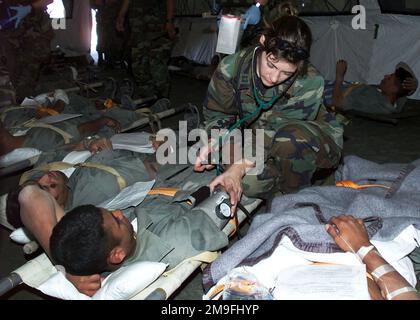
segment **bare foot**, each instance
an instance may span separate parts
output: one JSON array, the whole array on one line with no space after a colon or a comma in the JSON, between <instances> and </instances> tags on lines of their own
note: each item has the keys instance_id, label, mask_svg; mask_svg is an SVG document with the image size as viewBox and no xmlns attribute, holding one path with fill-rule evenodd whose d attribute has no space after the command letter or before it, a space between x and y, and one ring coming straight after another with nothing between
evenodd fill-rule
<instances>
[{"instance_id":1,"label":"bare foot","mask_svg":"<svg viewBox=\"0 0 420 320\"><path fill-rule=\"evenodd\" d=\"M340 81L343 82L344 80L345 75L347 70L348 64L345 60L338 60L337 64L336 65L336 81Z\"/></svg>"}]
</instances>

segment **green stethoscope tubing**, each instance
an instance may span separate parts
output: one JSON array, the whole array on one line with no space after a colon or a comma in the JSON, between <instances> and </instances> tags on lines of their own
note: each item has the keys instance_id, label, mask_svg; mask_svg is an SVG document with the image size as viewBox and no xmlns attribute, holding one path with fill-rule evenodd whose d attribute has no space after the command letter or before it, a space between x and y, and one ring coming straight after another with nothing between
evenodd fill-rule
<instances>
[{"instance_id":1,"label":"green stethoscope tubing","mask_svg":"<svg viewBox=\"0 0 420 320\"><path fill-rule=\"evenodd\" d=\"M223 146L227 138L231 133L232 131L236 129L249 120L253 118L258 115L261 111L265 111L269 109L274 105L277 100L281 98L281 96L276 96L272 97L270 101L265 101L261 99L258 93L255 83L254 72L254 68L252 67L252 72L251 76L252 80L253 95L259 107L251 114L242 119L238 121L228 129L227 133L219 138L219 146ZM217 176L219 176L221 172L221 168L220 163L216 165ZM253 53L252 64L254 67L254 62L256 51L259 48L257 47ZM294 81L292 81L289 88L293 85ZM289 90L285 90L283 94Z\"/></svg>"}]
</instances>

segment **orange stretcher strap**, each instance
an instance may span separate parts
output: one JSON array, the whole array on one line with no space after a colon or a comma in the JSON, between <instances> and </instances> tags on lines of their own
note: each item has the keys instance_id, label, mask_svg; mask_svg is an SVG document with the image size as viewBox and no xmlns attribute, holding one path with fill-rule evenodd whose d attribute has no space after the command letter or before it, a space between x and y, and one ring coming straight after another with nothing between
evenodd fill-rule
<instances>
[{"instance_id":1,"label":"orange stretcher strap","mask_svg":"<svg viewBox=\"0 0 420 320\"><path fill-rule=\"evenodd\" d=\"M238 229L238 222L237 217L233 217L235 218L229 219L231 220L227 223L233 225L233 230L231 232L228 237L230 238L231 237L236 234L236 233Z\"/></svg>"},{"instance_id":2,"label":"orange stretcher strap","mask_svg":"<svg viewBox=\"0 0 420 320\"><path fill-rule=\"evenodd\" d=\"M104 103L104 106L107 108L105 109L110 109L114 107L114 103L112 99L106 99Z\"/></svg>"},{"instance_id":3,"label":"orange stretcher strap","mask_svg":"<svg viewBox=\"0 0 420 320\"><path fill-rule=\"evenodd\" d=\"M176 196L174 195L180 190L176 188L155 188L157 189L153 189L148 192L148 195L162 195L172 197Z\"/></svg>"},{"instance_id":4,"label":"orange stretcher strap","mask_svg":"<svg viewBox=\"0 0 420 320\"><path fill-rule=\"evenodd\" d=\"M50 108L44 107L39 107L38 109L37 107L37 112L40 113L46 113L52 116L59 115L59 114L60 113L55 110Z\"/></svg>"},{"instance_id":5,"label":"orange stretcher strap","mask_svg":"<svg viewBox=\"0 0 420 320\"><path fill-rule=\"evenodd\" d=\"M337 187L341 187L355 189L359 190L363 189L372 188L381 188L390 189L390 187L383 185L375 184L359 185L350 180L344 180L346 181L337 182L336 185Z\"/></svg>"}]
</instances>

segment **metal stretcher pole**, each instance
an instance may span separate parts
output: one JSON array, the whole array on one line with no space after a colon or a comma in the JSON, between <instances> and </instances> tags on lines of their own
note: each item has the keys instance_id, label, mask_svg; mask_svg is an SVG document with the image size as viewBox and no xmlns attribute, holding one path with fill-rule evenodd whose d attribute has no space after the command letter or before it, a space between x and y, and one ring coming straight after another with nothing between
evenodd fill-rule
<instances>
[{"instance_id":1,"label":"metal stretcher pole","mask_svg":"<svg viewBox=\"0 0 420 320\"><path fill-rule=\"evenodd\" d=\"M13 289L18 286L23 282L20 276L16 273L11 273L9 276L2 279L0 279L0 296L1 296L7 293Z\"/></svg>"}]
</instances>

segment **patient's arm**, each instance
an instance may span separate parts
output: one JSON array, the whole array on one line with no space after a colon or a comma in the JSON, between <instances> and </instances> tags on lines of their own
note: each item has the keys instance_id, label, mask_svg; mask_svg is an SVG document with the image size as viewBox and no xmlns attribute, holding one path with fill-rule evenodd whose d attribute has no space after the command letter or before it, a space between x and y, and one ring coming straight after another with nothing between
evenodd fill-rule
<instances>
[{"instance_id":1,"label":"patient's arm","mask_svg":"<svg viewBox=\"0 0 420 320\"><path fill-rule=\"evenodd\" d=\"M31 185L26 187L20 192L19 197L20 211L21 219L24 225L36 239L48 255L50 254L49 245L49 240L53 229L59 220L63 217L64 213L63 209L58 204L54 198L47 192L43 190L36 185Z\"/></svg>"},{"instance_id":2,"label":"patient's arm","mask_svg":"<svg viewBox=\"0 0 420 320\"><path fill-rule=\"evenodd\" d=\"M78 126L78 130L81 136L86 136L90 135L95 134L102 128L106 126L111 127L115 132L119 132L121 130L121 126L119 122L117 120L107 117L101 117L101 118L91 121L82 124Z\"/></svg>"},{"instance_id":3,"label":"patient's arm","mask_svg":"<svg viewBox=\"0 0 420 320\"><path fill-rule=\"evenodd\" d=\"M414 291L410 291L399 293L398 289L409 288L413 289L409 283L395 270L393 270L386 260L384 260L376 250L371 250L364 256L363 261L369 271L375 277L373 271L377 271L380 275L380 266L389 269L379 277L375 278L376 283L380 288L383 296L385 297L389 294L395 293L391 300L416 300L420 299L419 295ZM343 251L357 253L361 247L368 247L372 245L369 240L363 221L350 216L333 217L326 226L327 231L333 238L336 243Z\"/></svg>"},{"instance_id":4,"label":"patient's arm","mask_svg":"<svg viewBox=\"0 0 420 320\"><path fill-rule=\"evenodd\" d=\"M21 209L21 219L24 225L32 234L47 254L50 255L49 242L53 228L64 215L64 211L58 204L54 198L47 192L43 190L36 185L26 186L19 194L19 202ZM96 275L83 277L66 274L67 279L81 292L91 297L101 286L100 276Z\"/></svg>"}]
</instances>

